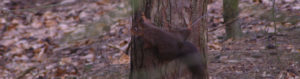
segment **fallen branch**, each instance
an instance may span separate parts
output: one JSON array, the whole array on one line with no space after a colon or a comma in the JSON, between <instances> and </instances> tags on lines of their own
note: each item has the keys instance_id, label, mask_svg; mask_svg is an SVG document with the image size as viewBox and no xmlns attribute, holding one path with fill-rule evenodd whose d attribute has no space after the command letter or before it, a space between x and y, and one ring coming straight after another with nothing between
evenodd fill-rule
<instances>
[{"instance_id":1,"label":"fallen branch","mask_svg":"<svg viewBox=\"0 0 300 79\"><path fill-rule=\"evenodd\" d=\"M34 67L31 67L26 70L22 73L20 73L22 74L18 76L17 79L23 79L24 76L29 73L35 69L36 69L35 65Z\"/></svg>"}]
</instances>

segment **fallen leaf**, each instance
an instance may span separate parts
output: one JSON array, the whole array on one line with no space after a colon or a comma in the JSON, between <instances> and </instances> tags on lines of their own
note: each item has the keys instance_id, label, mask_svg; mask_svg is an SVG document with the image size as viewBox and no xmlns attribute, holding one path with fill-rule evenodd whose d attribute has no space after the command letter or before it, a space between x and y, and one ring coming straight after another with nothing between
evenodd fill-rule
<instances>
[{"instance_id":1,"label":"fallen leaf","mask_svg":"<svg viewBox=\"0 0 300 79\"><path fill-rule=\"evenodd\" d=\"M58 25L58 23L54 20L46 20L45 22L45 26L48 27L54 27Z\"/></svg>"}]
</instances>

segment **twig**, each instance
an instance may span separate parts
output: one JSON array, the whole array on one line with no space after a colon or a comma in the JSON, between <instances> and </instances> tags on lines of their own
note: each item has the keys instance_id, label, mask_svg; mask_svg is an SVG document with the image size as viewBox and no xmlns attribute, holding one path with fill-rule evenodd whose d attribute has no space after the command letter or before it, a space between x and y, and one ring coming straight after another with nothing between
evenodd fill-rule
<instances>
[{"instance_id":1,"label":"twig","mask_svg":"<svg viewBox=\"0 0 300 79\"><path fill-rule=\"evenodd\" d=\"M18 76L17 79L22 79L25 75L29 73L35 69L36 69L35 65L34 67L31 67L26 70L22 73L20 73L22 74Z\"/></svg>"}]
</instances>

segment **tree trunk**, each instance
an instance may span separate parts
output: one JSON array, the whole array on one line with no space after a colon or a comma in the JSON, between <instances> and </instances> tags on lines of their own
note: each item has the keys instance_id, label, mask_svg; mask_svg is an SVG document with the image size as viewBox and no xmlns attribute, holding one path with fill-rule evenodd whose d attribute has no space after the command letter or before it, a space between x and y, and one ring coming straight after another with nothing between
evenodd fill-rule
<instances>
[{"instance_id":1,"label":"tree trunk","mask_svg":"<svg viewBox=\"0 0 300 79\"><path fill-rule=\"evenodd\" d=\"M241 27L240 26L238 22L239 7L238 9L239 0L223 0L223 8L224 12L223 10L224 13L223 18L224 16L224 21L226 28L226 39L231 38L235 39L239 39L242 35Z\"/></svg>"},{"instance_id":2,"label":"tree trunk","mask_svg":"<svg viewBox=\"0 0 300 79\"><path fill-rule=\"evenodd\" d=\"M192 30L191 36L188 38L190 42L194 44L197 48L199 52L197 53L201 56L196 59L201 61L201 70L197 72L202 72L198 76L192 78L199 79L208 79L207 64L206 56L205 54L207 51L206 42L207 44L207 36L206 19L200 17L205 15L207 7L207 0L134 0L133 7L134 11L133 20L133 24L132 28L142 25L140 19L144 15L152 22L161 29L168 30L176 27L180 27L185 28L195 21L195 20L200 18L200 21L195 22L195 25L191 26ZM181 60L177 59L170 61L162 61L157 54L159 50L153 48L149 48L145 47L145 41L140 37L133 35L132 38L132 43L130 57L131 55L131 64L130 79L187 79L191 79L193 75L191 73L186 66Z\"/></svg>"}]
</instances>

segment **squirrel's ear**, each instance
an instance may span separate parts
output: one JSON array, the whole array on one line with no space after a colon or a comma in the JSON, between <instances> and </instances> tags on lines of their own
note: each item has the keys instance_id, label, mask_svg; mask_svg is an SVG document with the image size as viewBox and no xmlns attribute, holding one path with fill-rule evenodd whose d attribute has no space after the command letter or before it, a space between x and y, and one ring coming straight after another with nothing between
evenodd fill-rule
<instances>
[{"instance_id":1,"label":"squirrel's ear","mask_svg":"<svg viewBox=\"0 0 300 79\"><path fill-rule=\"evenodd\" d=\"M147 20L148 19L144 16L142 16L143 21Z\"/></svg>"},{"instance_id":2,"label":"squirrel's ear","mask_svg":"<svg viewBox=\"0 0 300 79\"><path fill-rule=\"evenodd\" d=\"M187 28L190 32L192 30L192 26L188 26Z\"/></svg>"},{"instance_id":3,"label":"squirrel's ear","mask_svg":"<svg viewBox=\"0 0 300 79\"><path fill-rule=\"evenodd\" d=\"M143 21L146 23L151 23L149 19L148 19L144 16L142 16Z\"/></svg>"},{"instance_id":4,"label":"squirrel's ear","mask_svg":"<svg viewBox=\"0 0 300 79\"><path fill-rule=\"evenodd\" d=\"M141 16L143 20L144 23L150 23L152 22L148 19L146 17L144 13L142 13L142 16Z\"/></svg>"}]
</instances>

